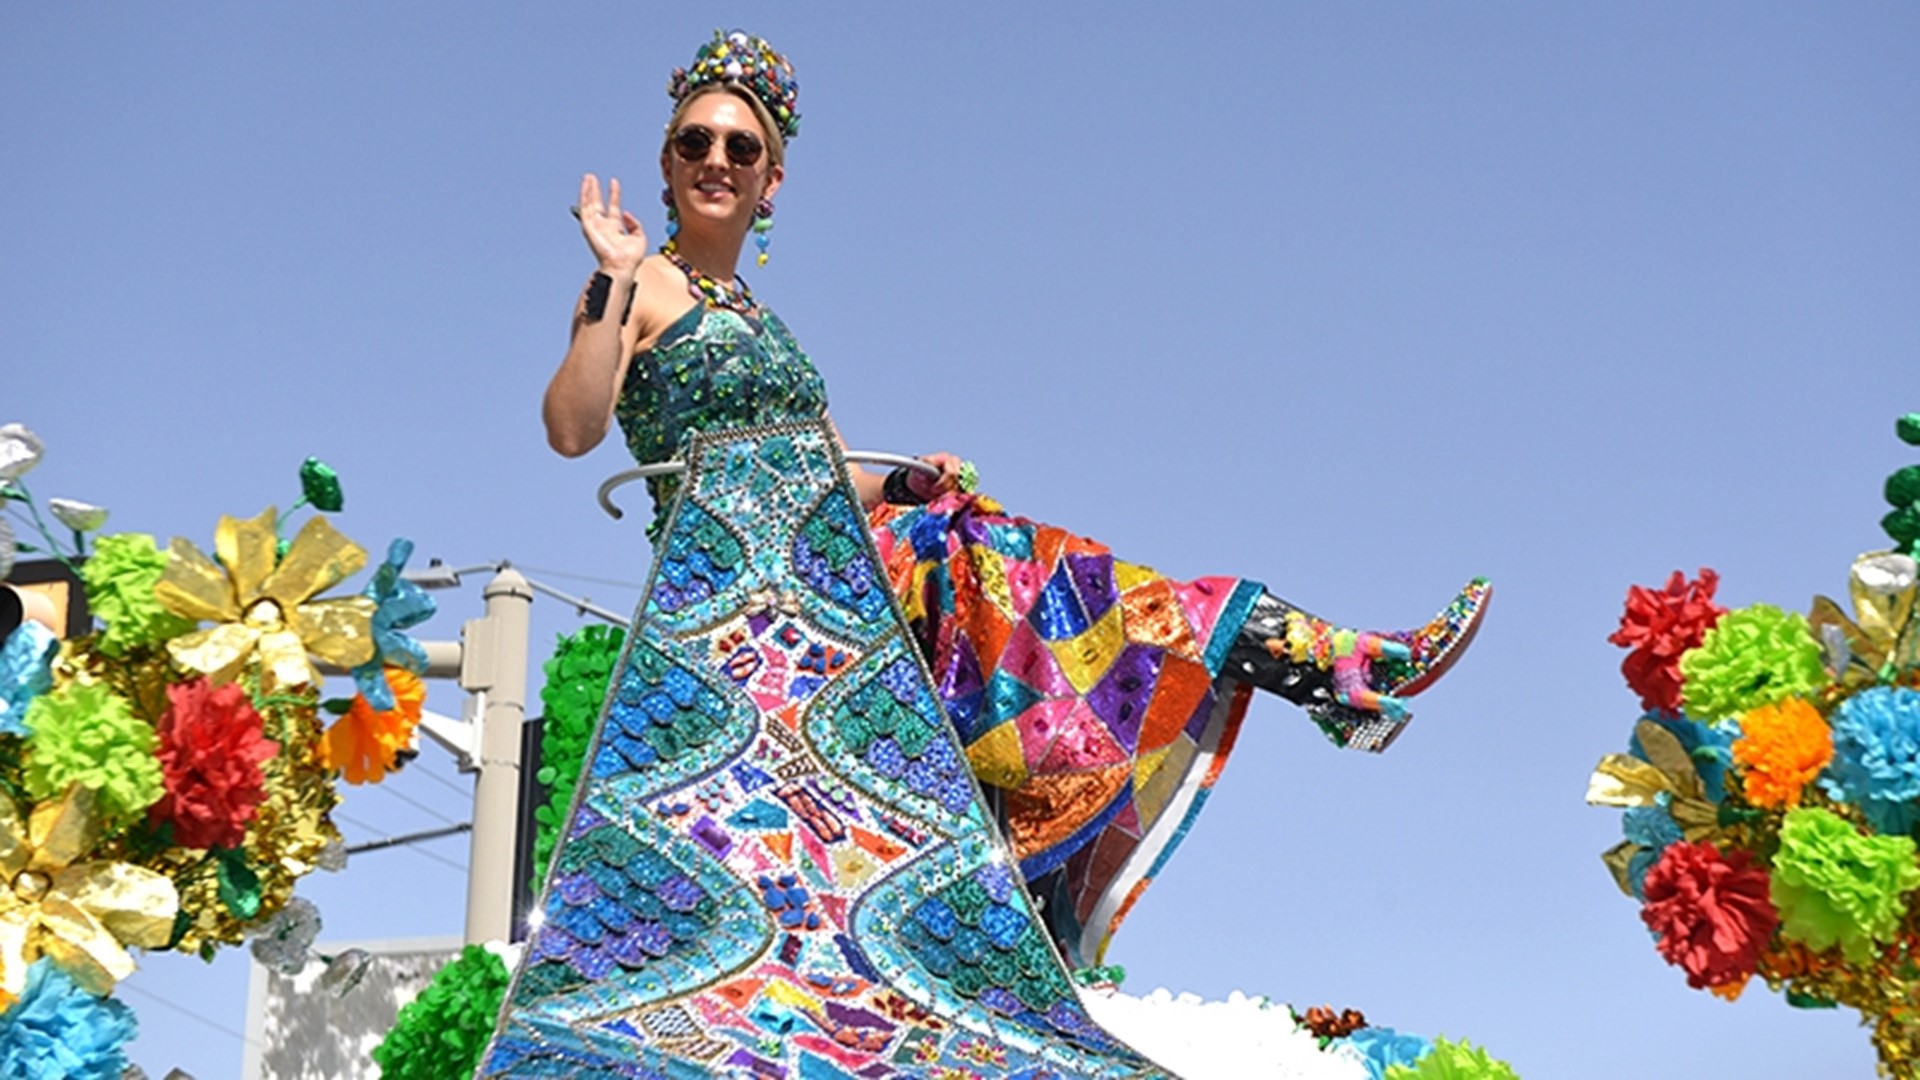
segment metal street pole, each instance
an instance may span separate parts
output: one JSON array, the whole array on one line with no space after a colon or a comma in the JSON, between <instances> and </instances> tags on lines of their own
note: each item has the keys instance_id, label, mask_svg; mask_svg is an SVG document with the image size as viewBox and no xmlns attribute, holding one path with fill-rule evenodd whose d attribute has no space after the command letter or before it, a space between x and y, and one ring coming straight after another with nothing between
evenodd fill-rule
<instances>
[{"instance_id":1,"label":"metal street pole","mask_svg":"<svg viewBox=\"0 0 1920 1080\"><path fill-rule=\"evenodd\" d=\"M470 943L509 939L511 930L513 871L520 779L521 726L525 716L530 614L533 591L525 577L510 567L502 568L483 590L486 617L466 622L462 687L480 698L473 758L477 767L469 868L465 938Z\"/></svg>"}]
</instances>

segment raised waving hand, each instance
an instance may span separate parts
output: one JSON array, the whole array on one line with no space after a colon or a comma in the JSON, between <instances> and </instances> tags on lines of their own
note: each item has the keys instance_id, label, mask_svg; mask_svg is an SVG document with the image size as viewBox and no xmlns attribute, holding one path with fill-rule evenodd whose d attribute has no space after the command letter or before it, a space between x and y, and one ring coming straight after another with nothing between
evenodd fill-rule
<instances>
[{"instance_id":1,"label":"raised waving hand","mask_svg":"<svg viewBox=\"0 0 1920 1080\"><path fill-rule=\"evenodd\" d=\"M576 213L584 236L599 263L601 270L611 275L632 274L650 250L647 238L639 220L621 207L621 187L617 178L609 178L607 197L603 203L599 179L594 173L583 175Z\"/></svg>"}]
</instances>

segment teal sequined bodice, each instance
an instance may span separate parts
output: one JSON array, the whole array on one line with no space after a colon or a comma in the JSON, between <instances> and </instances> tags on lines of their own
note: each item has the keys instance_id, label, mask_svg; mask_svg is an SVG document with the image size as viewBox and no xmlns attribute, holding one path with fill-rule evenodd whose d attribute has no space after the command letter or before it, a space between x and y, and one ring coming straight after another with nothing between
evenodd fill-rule
<instances>
[{"instance_id":1,"label":"teal sequined bodice","mask_svg":"<svg viewBox=\"0 0 1920 1080\"><path fill-rule=\"evenodd\" d=\"M762 305L754 317L700 304L676 319L652 346L633 355L614 411L634 459L644 465L677 457L691 433L822 417L828 408L825 383L780 319ZM647 534L656 540L680 483L678 476L649 480L656 510Z\"/></svg>"}]
</instances>

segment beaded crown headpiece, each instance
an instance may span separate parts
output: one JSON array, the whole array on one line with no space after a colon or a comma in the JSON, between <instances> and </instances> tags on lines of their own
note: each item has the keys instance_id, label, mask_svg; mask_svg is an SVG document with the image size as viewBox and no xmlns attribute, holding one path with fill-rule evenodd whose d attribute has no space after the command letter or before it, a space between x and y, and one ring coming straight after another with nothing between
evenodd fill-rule
<instances>
[{"instance_id":1,"label":"beaded crown headpiece","mask_svg":"<svg viewBox=\"0 0 1920 1080\"><path fill-rule=\"evenodd\" d=\"M782 138L789 140L798 135L799 115L797 108L798 85L789 62L774 50L765 39L738 30L726 32L716 29L713 39L699 50L691 68L676 68L666 89L677 105L700 87L718 83L734 83L753 94L765 106L779 128Z\"/></svg>"}]
</instances>

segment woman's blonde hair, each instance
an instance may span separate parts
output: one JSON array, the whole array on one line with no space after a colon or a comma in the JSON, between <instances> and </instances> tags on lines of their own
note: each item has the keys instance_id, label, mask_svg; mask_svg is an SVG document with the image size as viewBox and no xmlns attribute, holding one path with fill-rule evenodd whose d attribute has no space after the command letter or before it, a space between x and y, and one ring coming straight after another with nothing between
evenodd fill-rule
<instances>
[{"instance_id":1,"label":"woman's blonde hair","mask_svg":"<svg viewBox=\"0 0 1920 1080\"><path fill-rule=\"evenodd\" d=\"M736 84L721 82L699 86L677 104L666 127L661 147L663 161L671 151L671 139L679 129L686 113L694 101L710 93L726 92L747 103L763 130L769 161L772 166L784 166L785 139L767 106L749 90Z\"/></svg>"}]
</instances>

